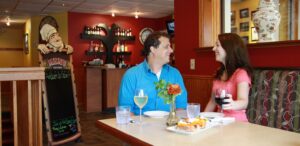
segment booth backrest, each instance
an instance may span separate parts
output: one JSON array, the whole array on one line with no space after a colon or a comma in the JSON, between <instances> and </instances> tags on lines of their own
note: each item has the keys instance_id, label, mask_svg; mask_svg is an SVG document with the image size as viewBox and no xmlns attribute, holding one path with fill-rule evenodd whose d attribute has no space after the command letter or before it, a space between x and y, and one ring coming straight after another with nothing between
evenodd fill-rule
<instances>
[{"instance_id":1,"label":"booth backrest","mask_svg":"<svg viewBox=\"0 0 300 146\"><path fill-rule=\"evenodd\" d=\"M256 68L253 74L252 87L250 92L248 108L247 109L247 114L249 122L271 127L273 127L295 132L300 133L300 68L294 69L276 68Z\"/></svg>"}]
</instances>

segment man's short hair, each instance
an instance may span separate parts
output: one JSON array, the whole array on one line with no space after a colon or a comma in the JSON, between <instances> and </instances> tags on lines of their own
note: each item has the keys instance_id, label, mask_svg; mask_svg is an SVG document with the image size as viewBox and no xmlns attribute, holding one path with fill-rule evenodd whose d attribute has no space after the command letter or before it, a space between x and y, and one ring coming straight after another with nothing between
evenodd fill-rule
<instances>
[{"instance_id":1,"label":"man's short hair","mask_svg":"<svg viewBox=\"0 0 300 146\"><path fill-rule=\"evenodd\" d=\"M160 45L161 41L160 43L159 38L164 37L168 38L169 39L170 39L168 34L167 34L163 32L154 32L150 34L147 38L144 43L144 47L142 51L142 55L146 57L150 54L150 50L151 46L155 48L156 48Z\"/></svg>"}]
</instances>

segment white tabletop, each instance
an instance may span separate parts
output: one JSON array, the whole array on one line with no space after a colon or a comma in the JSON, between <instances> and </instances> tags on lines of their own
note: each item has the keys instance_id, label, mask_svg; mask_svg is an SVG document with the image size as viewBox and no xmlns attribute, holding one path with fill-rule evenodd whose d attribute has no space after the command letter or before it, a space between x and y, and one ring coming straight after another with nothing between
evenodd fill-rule
<instances>
[{"instance_id":1,"label":"white tabletop","mask_svg":"<svg viewBox=\"0 0 300 146\"><path fill-rule=\"evenodd\" d=\"M249 123L235 122L228 125L219 126L213 127L209 129L192 135L188 135L180 134L172 132L166 130L165 118L161 119L157 119L145 117L143 119L144 121L142 125L132 123L128 125L117 125L115 119L110 119L100 120L96 122L97 127L112 134L134 145L135 145L135 140L142 141L151 145L160 146L197 146L201 145L210 146L236 146L234 145L243 146L300 146L300 134L283 130L258 125ZM131 137L128 141L128 135L130 137ZM127 138L124 139L124 135Z\"/></svg>"}]
</instances>

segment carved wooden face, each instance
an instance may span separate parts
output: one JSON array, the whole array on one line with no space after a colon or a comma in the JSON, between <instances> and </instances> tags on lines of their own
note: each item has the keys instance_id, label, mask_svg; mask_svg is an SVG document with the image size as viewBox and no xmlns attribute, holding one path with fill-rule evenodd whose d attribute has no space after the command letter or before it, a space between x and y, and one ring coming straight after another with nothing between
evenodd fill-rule
<instances>
[{"instance_id":1,"label":"carved wooden face","mask_svg":"<svg viewBox=\"0 0 300 146\"><path fill-rule=\"evenodd\" d=\"M57 48L59 48L63 46L63 42L61 36L60 38L59 33L53 33L49 38L49 39L48 43L52 45Z\"/></svg>"}]
</instances>

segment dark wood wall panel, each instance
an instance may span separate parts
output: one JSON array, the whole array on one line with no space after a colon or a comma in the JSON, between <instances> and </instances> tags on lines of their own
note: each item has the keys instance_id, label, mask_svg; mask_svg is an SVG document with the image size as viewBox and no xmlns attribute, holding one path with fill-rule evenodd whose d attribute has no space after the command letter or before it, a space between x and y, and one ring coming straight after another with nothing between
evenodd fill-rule
<instances>
[{"instance_id":1,"label":"dark wood wall panel","mask_svg":"<svg viewBox=\"0 0 300 146\"><path fill-rule=\"evenodd\" d=\"M212 76L191 75L183 75L183 77L188 94L188 102L193 102L200 103L201 105L201 111L203 111L205 107L208 102L211 95L212 82L213 78Z\"/></svg>"}]
</instances>

